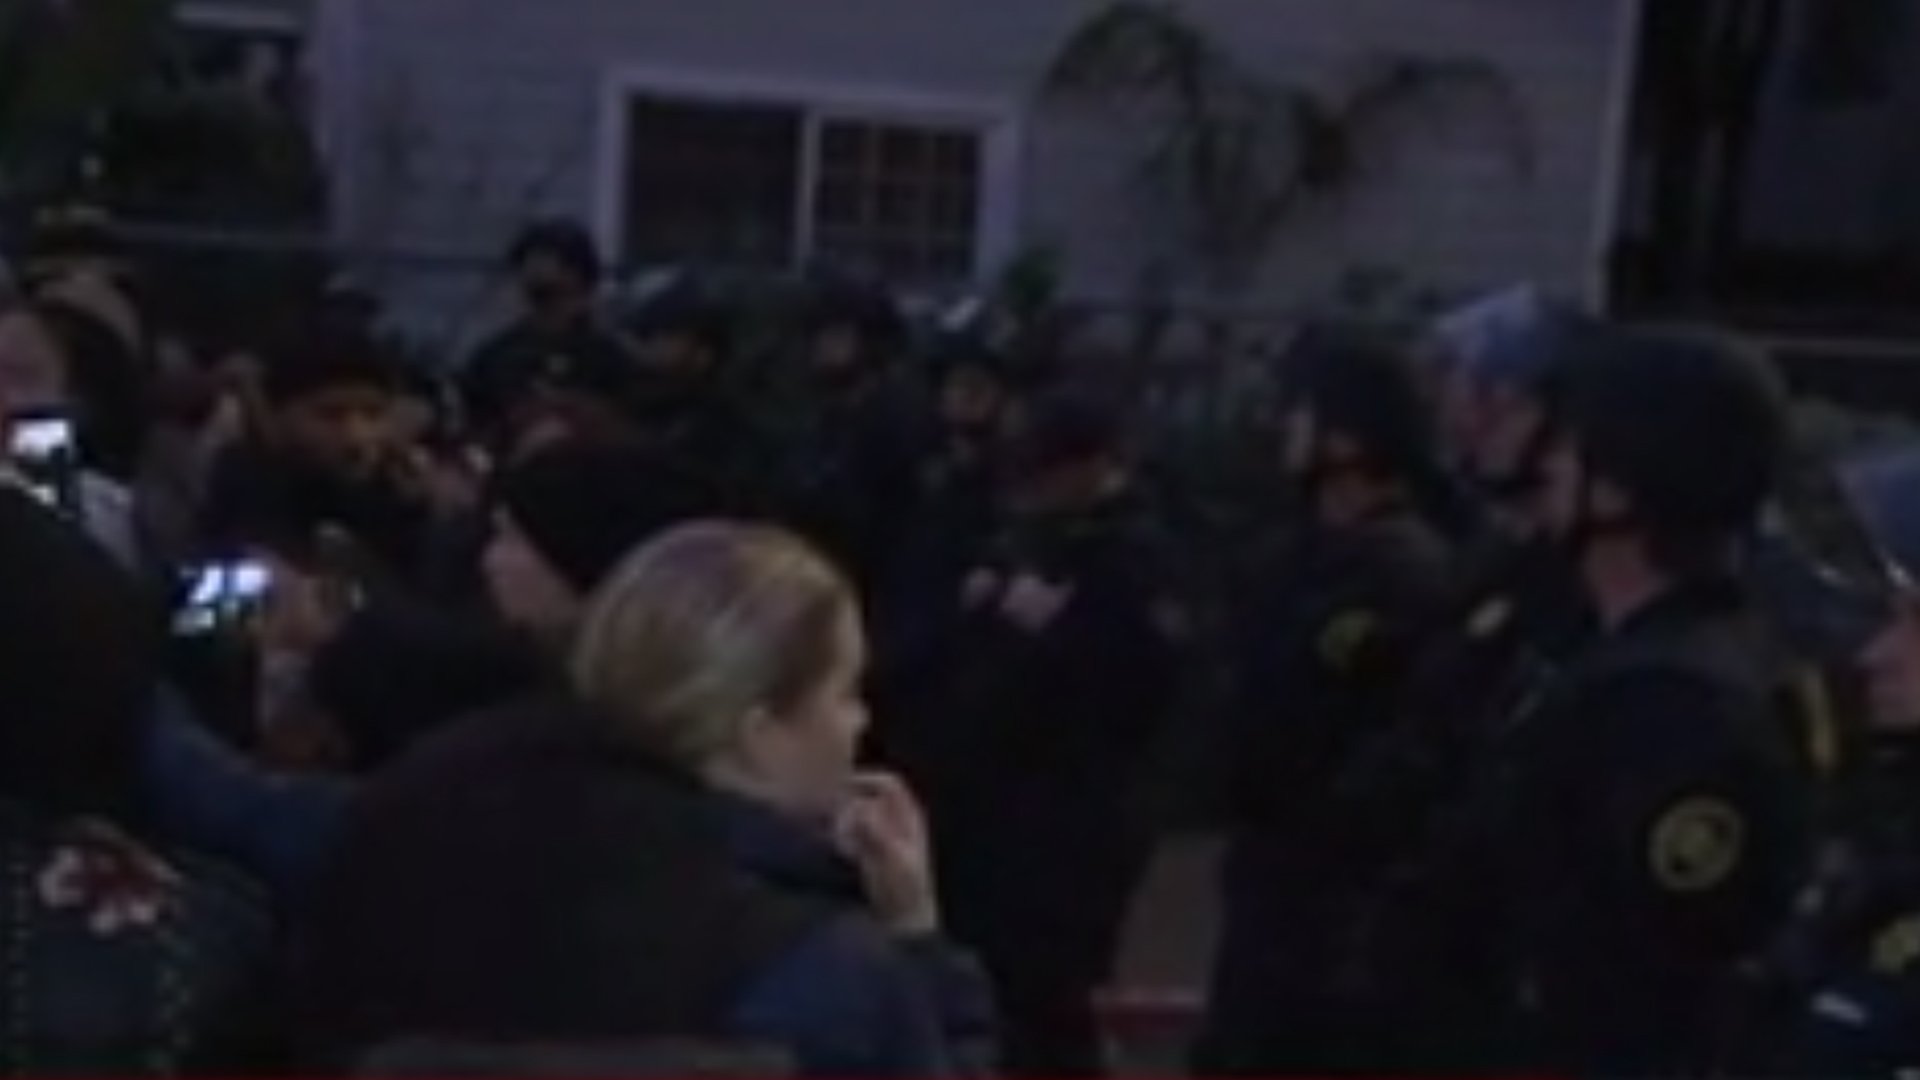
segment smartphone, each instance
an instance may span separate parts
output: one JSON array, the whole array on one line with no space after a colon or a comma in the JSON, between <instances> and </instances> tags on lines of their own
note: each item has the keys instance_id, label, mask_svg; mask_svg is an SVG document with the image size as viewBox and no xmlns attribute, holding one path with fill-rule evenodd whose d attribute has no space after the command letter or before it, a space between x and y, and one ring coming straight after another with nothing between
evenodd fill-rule
<instances>
[{"instance_id":1,"label":"smartphone","mask_svg":"<svg viewBox=\"0 0 1920 1080\"><path fill-rule=\"evenodd\" d=\"M77 439L71 419L57 414L42 413L16 415L10 419L7 451L9 459L34 496L56 510L72 512L77 504L78 450Z\"/></svg>"},{"instance_id":2,"label":"smartphone","mask_svg":"<svg viewBox=\"0 0 1920 1080\"><path fill-rule=\"evenodd\" d=\"M188 570L186 595L174 619L174 632L185 637L206 637L246 626L261 609L273 588L273 571L267 563L253 558L210 563Z\"/></svg>"}]
</instances>

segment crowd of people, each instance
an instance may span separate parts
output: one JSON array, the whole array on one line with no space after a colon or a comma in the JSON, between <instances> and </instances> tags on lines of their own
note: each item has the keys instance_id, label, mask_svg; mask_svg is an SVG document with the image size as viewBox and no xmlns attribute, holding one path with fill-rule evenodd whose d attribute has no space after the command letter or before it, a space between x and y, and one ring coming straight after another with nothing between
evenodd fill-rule
<instances>
[{"instance_id":1,"label":"crowd of people","mask_svg":"<svg viewBox=\"0 0 1920 1080\"><path fill-rule=\"evenodd\" d=\"M1901 568L1920 567L1920 454L1835 464L1844 502L1873 535L1877 574L1841 569L1778 508L1794 457L1787 398L1765 361L1717 337L1621 327L1525 288L1477 302L1413 337L1337 325L1303 329L1277 359L1269 480L1281 506L1206 636L1181 561L1230 558L1170 540L1125 407L1091 377L971 331L915 335L883 289L823 280L783 341L801 392L772 410L736 375L738 315L689 279L608 314L593 242L566 221L532 225L508 253L524 312L450 372L410 370L359 306L325 294L292 303L270 332L210 347L171 338L107 225L81 218L41 228L0 311L0 868L1 1064L7 1071L833 1075L1098 1075L1110 1066L1095 1004L1163 827L1152 792L1196 667L1227 671L1221 934L1190 1064L1197 1075L1514 1072L1825 1075L1920 1066L1920 618Z\"/></svg>"}]
</instances>

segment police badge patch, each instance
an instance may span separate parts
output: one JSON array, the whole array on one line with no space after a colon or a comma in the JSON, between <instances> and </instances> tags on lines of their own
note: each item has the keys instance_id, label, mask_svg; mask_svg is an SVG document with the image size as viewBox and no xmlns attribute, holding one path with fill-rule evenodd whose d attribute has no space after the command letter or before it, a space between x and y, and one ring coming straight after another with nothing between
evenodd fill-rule
<instances>
[{"instance_id":1,"label":"police badge patch","mask_svg":"<svg viewBox=\"0 0 1920 1080\"><path fill-rule=\"evenodd\" d=\"M1871 961L1874 972L1894 976L1903 974L1920 959L1920 913L1911 913L1887 925L1874 939L1871 946Z\"/></svg>"},{"instance_id":2,"label":"police badge patch","mask_svg":"<svg viewBox=\"0 0 1920 1080\"><path fill-rule=\"evenodd\" d=\"M1378 620L1372 612L1362 609L1351 609L1334 616L1323 627L1316 643L1317 652L1322 662L1335 671L1347 671L1353 667L1363 647L1376 632Z\"/></svg>"},{"instance_id":3,"label":"police badge patch","mask_svg":"<svg viewBox=\"0 0 1920 1080\"><path fill-rule=\"evenodd\" d=\"M1746 840L1746 824L1740 813L1731 805L1717 798L1697 797L1680 800L1665 811L1653 825L1648 850L1649 869L1657 883L1668 892L1687 894L1706 892L1720 885L1738 867Z\"/></svg>"}]
</instances>

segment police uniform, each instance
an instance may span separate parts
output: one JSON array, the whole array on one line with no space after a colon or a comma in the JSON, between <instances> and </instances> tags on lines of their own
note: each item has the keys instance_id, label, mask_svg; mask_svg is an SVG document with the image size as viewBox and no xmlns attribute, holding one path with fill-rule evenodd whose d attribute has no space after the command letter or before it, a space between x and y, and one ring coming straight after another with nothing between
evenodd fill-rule
<instances>
[{"instance_id":1,"label":"police uniform","mask_svg":"<svg viewBox=\"0 0 1920 1080\"><path fill-rule=\"evenodd\" d=\"M1693 338L1595 329L1561 389L1555 423L1577 451L1560 492L1574 501L1557 537L1599 611L1610 611L1599 634L1571 657L1537 700L1516 710L1482 790L1463 880L1482 918L1476 944L1499 985L1487 1011L1489 1066L1630 1073L1703 1070L1715 1059L1719 1002L1736 966L1763 943L1788 909L1809 845L1808 792L1778 709L1771 646L1735 575L1735 541L1751 529L1774 482L1787 431L1778 384L1744 354ZM1634 599L1594 574L1588 557L1607 544L1644 559L1643 597ZM1597 496L1609 484L1627 499L1610 503Z\"/></svg>"},{"instance_id":2,"label":"police uniform","mask_svg":"<svg viewBox=\"0 0 1920 1080\"><path fill-rule=\"evenodd\" d=\"M1807 851L1805 790L1773 708L1772 686L1737 587L1725 580L1680 585L1585 652L1513 738L1512 810L1495 843L1509 922L1501 936L1514 1014L1537 1043L1510 1048L1552 1067L1651 1069L1698 1066L1711 1059L1717 997L1734 964L1767 935L1787 908Z\"/></svg>"},{"instance_id":3,"label":"police uniform","mask_svg":"<svg viewBox=\"0 0 1920 1080\"><path fill-rule=\"evenodd\" d=\"M1430 423L1398 358L1336 341L1310 341L1288 358L1300 403L1324 429L1365 446L1365 459L1342 467L1365 469L1399 490L1359 520L1340 523L1319 514L1304 522L1253 593L1265 601L1250 611L1240 634L1239 693L1230 740L1230 838L1222 869L1223 927L1211 979L1209 1013L1194 1055L1197 1073L1237 1074L1343 1069L1372 1060L1372 1036L1338 986L1344 927L1356 890L1388 839L1404 826L1392 803L1364 814L1347 801L1338 783L1362 747L1396 723L1409 668L1446 599L1451 549L1417 503L1416 488L1432 467ZM1309 506L1332 477L1324 458L1297 476Z\"/></svg>"},{"instance_id":4,"label":"police uniform","mask_svg":"<svg viewBox=\"0 0 1920 1080\"><path fill-rule=\"evenodd\" d=\"M1802 1074L1883 1075L1896 1069L1920 1070L1920 735L1886 736L1873 747L1863 771L1854 778L1848 828L1834 840L1823 862L1825 872L1804 892L1794 920L1753 973L1775 1008L1750 1014L1751 1027L1739 1032L1741 1048L1770 1047L1775 1055L1756 1061L1751 1056L1735 1059L1738 1065Z\"/></svg>"},{"instance_id":5,"label":"police uniform","mask_svg":"<svg viewBox=\"0 0 1920 1080\"><path fill-rule=\"evenodd\" d=\"M1843 757L1833 788L1832 826L1816 872L1801 895L1792 920L1749 968L1736 1005L1729 1060L1738 1069L1807 1075L1887 1075L1901 1070L1920 1071L1920 734L1861 725L1858 753ZM1856 631L1845 635L1857 647L1883 626L1897 600L1896 567L1920 564L1920 458L1908 450L1870 459L1847 470L1843 500L1864 526L1883 580L1854 582L1854 591L1872 593L1878 617L1870 626L1858 627L1867 612L1859 601L1851 605Z\"/></svg>"},{"instance_id":6,"label":"police uniform","mask_svg":"<svg viewBox=\"0 0 1920 1080\"><path fill-rule=\"evenodd\" d=\"M946 590L945 624L933 629L910 684L901 687L889 748L928 807L948 929L981 956L993 978L1004 1024L1005 1067L1010 1074L1085 1075L1103 1070L1091 998L1110 970L1129 901L1152 853L1156 836L1145 784L1178 688L1181 653L1179 609L1166 590L1165 559L1136 492L1124 483L1074 507L1008 516ZM1015 458L1034 473L1112 453L1116 422L1066 400L1044 400ZM1015 616L1017 594L1037 588L1054 596L1051 614Z\"/></svg>"},{"instance_id":7,"label":"police uniform","mask_svg":"<svg viewBox=\"0 0 1920 1080\"><path fill-rule=\"evenodd\" d=\"M1499 995L1497 977L1483 967L1475 974L1462 922L1473 920L1471 908L1459 918L1433 893L1436 881L1454 870L1447 832L1469 810L1513 716L1548 687L1563 661L1593 633L1592 621L1563 559L1545 542L1515 540L1483 544L1462 575L1470 584L1446 613L1408 678L1404 707L1389 728L1367 743L1335 780L1342 820L1348 830L1368 830L1377 856L1356 887L1340 959L1354 996L1375 1016L1374 1059L1382 1069L1429 1069L1476 1060L1462 1037L1472 1029L1471 1015Z\"/></svg>"}]
</instances>

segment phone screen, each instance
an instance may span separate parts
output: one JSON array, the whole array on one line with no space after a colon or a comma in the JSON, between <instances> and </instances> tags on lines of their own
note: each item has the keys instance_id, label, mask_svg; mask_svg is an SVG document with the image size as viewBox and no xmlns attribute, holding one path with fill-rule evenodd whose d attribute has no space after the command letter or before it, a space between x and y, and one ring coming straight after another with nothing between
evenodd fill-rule
<instances>
[{"instance_id":1,"label":"phone screen","mask_svg":"<svg viewBox=\"0 0 1920 1080\"><path fill-rule=\"evenodd\" d=\"M71 507L73 480L77 465L77 453L73 428L70 419L57 416L15 417L10 426L8 455L34 495L57 510Z\"/></svg>"},{"instance_id":2,"label":"phone screen","mask_svg":"<svg viewBox=\"0 0 1920 1080\"><path fill-rule=\"evenodd\" d=\"M175 631L184 636L203 636L245 625L258 611L273 587L272 569L264 562L249 559L207 564L189 572L186 597L175 620Z\"/></svg>"}]
</instances>

